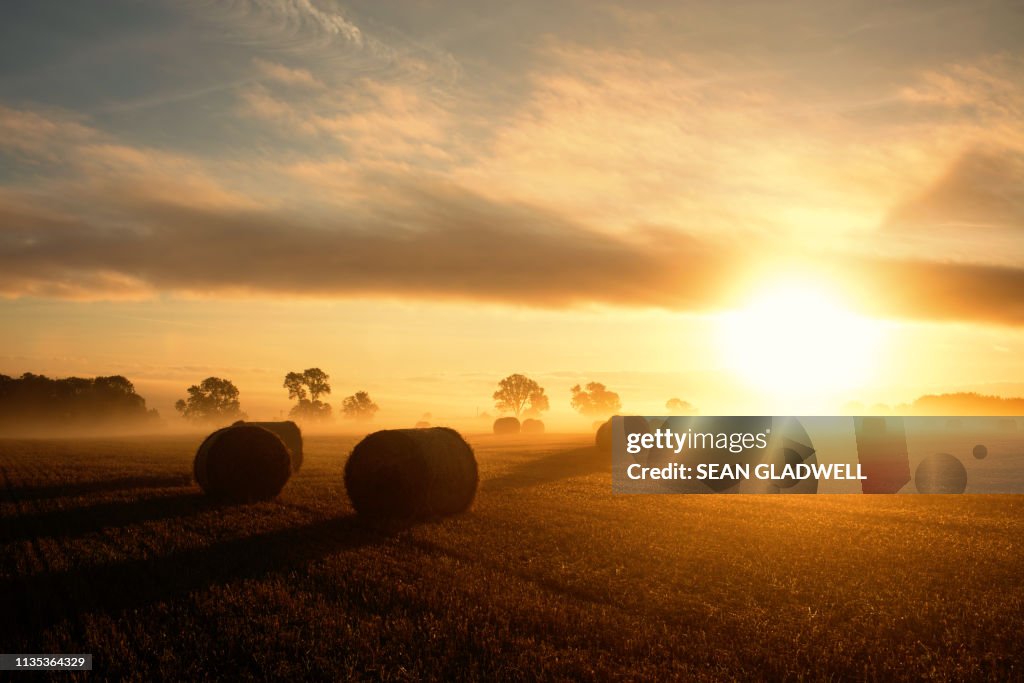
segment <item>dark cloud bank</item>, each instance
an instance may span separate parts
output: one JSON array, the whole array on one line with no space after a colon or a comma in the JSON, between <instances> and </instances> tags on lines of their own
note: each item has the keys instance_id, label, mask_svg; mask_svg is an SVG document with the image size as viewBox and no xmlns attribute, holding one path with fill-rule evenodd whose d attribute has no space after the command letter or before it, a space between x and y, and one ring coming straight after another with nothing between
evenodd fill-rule
<instances>
[{"instance_id":1,"label":"dark cloud bank","mask_svg":"<svg viewBox=\"0 0 1024 683\"><path fill-rule=\"evenodd\" d=\"M710 310L729 303L730 284L749 267L765 268L766 244L704 240L655 227L634 231L628 239L600 233L549 212L520 205L502 204L457 190L409 192L401 203L369 205L348 224L265 211L203 210L162 203L134 201L91 219L0 204L0 294L68 298L108 298L162 290L222 295L389 296L476 301L558 308L590 303L686 310ZM1024 325L1024 269L935 261L794 254L784 260L809 262L813 268L842 275L871 314L921 319L968 320Z\"/></svg>"}]
</instances>

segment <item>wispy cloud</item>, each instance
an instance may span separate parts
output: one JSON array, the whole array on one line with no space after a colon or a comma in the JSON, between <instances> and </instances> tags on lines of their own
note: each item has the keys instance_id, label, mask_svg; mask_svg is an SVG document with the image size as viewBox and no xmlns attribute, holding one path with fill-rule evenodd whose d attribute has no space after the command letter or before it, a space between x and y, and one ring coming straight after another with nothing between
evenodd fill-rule
<instances>
[{"instance_id":1,"label":"wispy cloud","mask_svg":"<svg viewBox=\"0 0 1024 683\"><path fill-rule=\"evenodd\" d=\"M204 163L190 156L160 149L127 145L65 113L10 109L0 106L0 153L16 154L23 167L36 170L38 175L30 185L7 190L6 196L10 202L20 195L26 204L37 203L44 197L47 205L74 210L84 217L109 204L123 205L133 203L162 202L199 207L254 207L260 202L230 187L215 176Z\"/></svg>"},{"instance_id":2,"label":"wispy cloud","mask_svg":"<svg viewBox=\"0 0 1024 683\"><path fill-rule=\"evenodd\" d=\"M920 230L931 232L947 229L957 230L966 237L979 229L990 228L1010 231L1019 238L1024 234L1024 150L982 147L968 150L952 163L941 178L922 192L893 210L888 222L891 227L907 230Z\"/></svg>"},{"instance_id":3,"label":"wispy cloud","mask_svg":"<svg viewBox=\"0 0 1024 683\"><path fill-rule=\"evenodd\" d=\"M396 31L388 31L383 38L365 30L335 0L236 0L226 3L210 0L192 0L190 5L201 24L213 29L217 41L226 41L256 52L264 75L268 75L266 64L277 63L280 56L307 61L309 66L285 66L288 72L273 68L273 76L296 83L296 79L305 79L305 75L297 72L306 71L314 79L329 86L344 83L347 78L368 75L413 83L434 82L451 82L459 72L458 63L449 52Z\"/></svg>"},{"instance_id":4,"label":"wispy cloud","mask_svg":"<svg viewBox=\"0 0 1024 683\"><path fill-rule=\"evenodd\" d=\"M98 138L99 134L95 129L80 122L79 118L64 112L50 112L11 108L0 105L0 149L19 155L21 159L32 162L57 160L65 146L85 143Z\"/></svg>"},{"instance_id":5,"label":"wispy cloud","mask_svg":"<svg viewBox=\"0 0 1024 683\"><path fill-rule=\"evenodd\" d=\"M314 46L345 44L359 47L364 44L364 36L358 26L335 9L328 9L310 0L239 0L230 3L206 2L195 2L205 19L218 22L229 35L249 44L275 48L307 48Z\"/></svg>"},{"instance_id":6,"label":"wispy cloud","mask_svg":"<svg viewBox=\"0 0 1024 683\"><path fill-rule=\"evenodd\" d=\"M253 63L261 74L267 79L288 85L293 85L316 88L323 87L323 84L318 81L309 70L302 68L292 68L281 64L260 59L254 58Z\"/></svg>"}]
</instances>

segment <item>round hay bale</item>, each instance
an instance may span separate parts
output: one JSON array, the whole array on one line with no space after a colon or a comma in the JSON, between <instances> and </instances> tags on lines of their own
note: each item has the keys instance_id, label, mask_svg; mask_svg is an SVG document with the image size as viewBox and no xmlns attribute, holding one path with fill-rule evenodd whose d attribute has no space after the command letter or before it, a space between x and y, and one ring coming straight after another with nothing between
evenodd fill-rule
<instances>
[{"instance_id":1,"label":"round hay bale","mask_svg":"<svg viewBox=\"0 0 1024 683\"><path fill-rule=\"evenodd\" d=\"M598 450L605 453L612 453L613 446L612 417L600 425L595 435L595 444ZM646 418L639 416L623 416L623 425L625 433L642 433L649 432L650 428ZM632 456L639 462L643 459L637 456ZM643 457L646 457L648 451L644 450Z\"/></svg>"},{"instance_id":2,"label":"round hay bale","mask_svg":"<svg viewBox=\"0 0 1024 683\"><path fill-rule=\"evenodd\" d=\"M289 450L278 436L262 427L247 424L229 426L215 431L204 440L197 451L194 461L194 474L197 482L205 494L215 498L237 502L245 502L271 499L277 496L289 479L291 472L291 456Z\"/></svg>"},{"instance_id":3,"label":"round hay bale","mask_svg":"<svg viewBox=\"0 0 1024 683\"><path fill-rule=\"evenodd\" d=\"M499 435L518 434L521 430L520 421L514 417L503 417L495 420L493 427L493 433Z\"/></svg>"},{"instance_id":4,"label":"round hay bale","mask_svg":"<svg viewBox=\"0 0 1024 683\"><path fill-rule=\"evenodd\" d=\"M600 424L595 434L595 445L598 450L602 452L611 453L612 449L612 426L611 419Z\"/></svg>"},{"instance_id":5,"label":"round hay bale","mask_svg":"<svg viewBox=\"0 0 1024 683\"><path fill-rule=\"evenodd\" d=\"M545 427L544 422L538 419L528 418L522 422L521 429L522 433L541 434L545 432Z\"/></svg>"},{"instance_id":6,"label":"round hay bale","mask_svg":"<svg viewBox=\"0 0 1024 683\"><path fill-rule=\"evenodd\" d=\"M240 421L233 423L237 425L247 424L261 427L277 435L289 450L291 458L291 470L294 474L299 471L303 462L303 441L301 431L297 424L292 421L260 421Z\"/></svg>"},{"instance_id":7,"label":"round hay bale","mask_svg":"<svg viewBox=\"0 0 1024 683\"><path fill-rule=\"evenodd\" d=\"M350 499L357 513L365 516L404 519L427 516L456 514L467 510L474 499L478 483L477 463L472 448L455 430L443 427L425 429L382 430L369 435L355 446L345 466L344 483Z\"/></svg>"},{"instance_id":8,"label":"round hay bale","mask_svg":"<svg viewBox=\"0 0 1024 683\"><path fill-rule=\"evenodd\" d=\"M961 461L953 455L946 453L935 453L924 458L919 464L915 472L915 485L919 493L926 494L963 494L967 484L967 471Z\"/></svg>"}]
</instances>

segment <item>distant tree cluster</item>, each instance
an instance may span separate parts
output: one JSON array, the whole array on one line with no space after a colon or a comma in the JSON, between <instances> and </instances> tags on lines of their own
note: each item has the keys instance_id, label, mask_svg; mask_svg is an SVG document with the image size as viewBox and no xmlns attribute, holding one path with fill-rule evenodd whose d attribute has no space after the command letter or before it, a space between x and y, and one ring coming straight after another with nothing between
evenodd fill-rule
<instances>
[{"instance_id":1,"label":"distant tree cluster","mask_svg":"<svg viewBox=\"0 0 1024 683\"><path fill-rule=\"evenodd\" d=\"M668 400L665 405L667 411L673 415L681 415L685 416L698 414L699 411L692 404L687 401L675 397Z\"/></svg>"},{"instance_id":2,"label":"distant tree cluster","mask_svg":"<svg viewBox=\"0 0 1024 683\"><path fill-rule=\"evenodd\" d=\"M496 409L504 413L512 413L517 417L524 416L534 418L539 417L542 411L550 410L550 403L543 387L536 381L522 374L512 374L499 381L498 388L493 394ZM621 410L621 401L618 394L608 389L603 383L591 382L584 387L578 384L570 388L572 407L584 416L601 417L608 416Z\"/></svg>"},{"instance_id":3,"label":"distant tree cluster","mask_svg":"<svg viewBox=\"0 0 1024 683\"><path fill-rule=\"evenodd\" d=\"M283 386L287 389L289 398L298 402L290 410L290 416L297 421L318 422L330 420L332 416L332 406L320 398L331 393L330 376L319 368L309 368L301 372L289 372L285 377ZM342 400L341 411L344 418L357 421L370 421L380 409L366 391L358 391Z\"/></svg>"},{"instance_id":4,"label":"distant tree cluster","mask_svg":"<svg viewBox=\"0 0 1024 683\"><path fill-rule=\"evenodd\" d=\"M354 394L344 399L342 405L342 412L347 419L351 419L359 421L370 421L379 409L376 403L372 401L368 393L364 391L359 391Z\"/></svg>"},{"instance_id":5,"label":"distant tree cluster","mask_svg":"<svg viewBox=\"0 0 1024 683\"><path fill-rule=\"evenodd\" d=\"M931 416L1019 416L1024 414L1024 397L1005 397L968 392L954 393L924 395L909 403L902 403L891 406L883 403L877 403L869 406L857 401L847 402L843 407L846 414L855 415L908 415Z\"/></svg>"},{"instance_id":6,"label":"distant tree cluster","mask_svg":"<svg viewBox=\"0 0 1024 683\"><path fill-rule=\"evenodd\" d=\"M187 419L197 422L222 423L246 418L246 414L241 411L238 388L229 380L210 376L199 384L189 387L187 399L178 400L175 407ZM291 419L303 422L322 422L332 419L332 406L322 399L331 394L330 376L320 368L313 367L300 372L290 372L285 375L282 387L288 390L288 398L297 401L288 414ZM371 420L380 408L365 391L358 391L342 401L342 413L346 419L361 421Z\"/></svg>"},{"instance_id":7,"label":"distant tree cluster","mask_svg":"<svg viewBox=\"0 0 1024 683\"><path fill-rule=\"evenodd\" d=\"M521 374L514 374L500 380L498 390L493 393L496 408L500 411L513 413L517 418L524 414L529 417L538 417L541 412L549 409L549 401L542 388L536 381Z\"/></svg>"},{"instance_id":8,"label":"distant tree cluster","mask_svg":"<svg viewBox=\"0 0 1024 683\"><path fill-rule=\"evenodd\" d=\"M512 413L517 417L524 416L534 418L539 417L542 411L547 411L550 407L549 398L538 382L522 374L512 374L499 381L498 388L493 394L496 409L504 413ZM618 393L608 390L604 384L597 382L590 382L584 387L578 384L570 388L571 406L584 416L605 417L621 410L621 401ZM692 407L678 399L673 399L683 406Z\"/></svg>"},{"instance_id":9,"label":"distant tree cluster","mask_svg":"<svg viewBox=\"0 0 1024 683\"><path fill-rule=\"evenodd\" d=\"M996 396L978 394L979 393L957 393L934 395L925 395L915 400L911 406L910 413L920 415L954 415L1015 416L1024 415L1024 398L1007 398Z\"/></svg>"},{"instance_id":10,"label":"distant tree cluster","mask_svg":"<svg viewBox=\"0 0 1024 683\"><path fill-rule=\"evenodd\" d=\"M518 418L521 414L530 417L539 417L540 413L549 409L549 401L544 389L534 380L522 374L512 374L499 381L498 388L493 395L496 408L501 412L514 414ZM583 416L604 418L622 410L622 404L619 395L599 382L589 382L585 386L578 384L570 388L570 405ZM688 402L678 398L670 398L665 405L667 410L674 415L698 415L697 408Z\"/></svg>"},{"instance_id":11,"label":"distant tree cluster","mask_svg":"<svg viewBox=\"0 0 1024 683\"><path fill-rule=\"evenodd\" d=\"M187 391L189 398L176 401L175 408L182 416L191 421L201 423L214 423L229 422L240 419L245 419L246 415L240 408L239 389L229 380L216 377L208 377L199 384L190 386Z\"/></svg>"},{"instance_id":12,"label":"distant tree cluster","mask_svg":"<svg viewBox=\"0 0 1024 683\"><path fill-rule=\"evenodd\" d=\"M572 407L583 415L598 417L611 415L621 410L622 404L619 395L615 392L609 391L603 383L591 382L584 388L577 384L570 389Z\"/></svg>"},{"instance_id":13,"label":"distant tree cluster","mask_svg":"<svg viewBox=\"0 0 1024 683\"><path fill-rule=\"evenodd\" d=\"M300 372L289 372L285 377L283 386L287 389L289 399L297 400L297 404L290 410L290 416L296 420L305 421L324 421L330 419L332 412L332 408L330 404L320 400L321 396L325 396L331 394L330 377L324 371L318 368L310 368Z\"/></svg>"},{"instance_id":14,"label":"distant tree cluster","mask_svg":"<svg viewBox=\"0 0 1024 683\"><path fill-rule=\"evenodd\" d=\"M70 377L61 379L52 379L45 376L26 373L17 378L0 375L0 424L11 431L41 427L64 428L89 428L101 426L141 426L159 419L157 412L147 408L145 399L136 393L133 384L124 376L112 376L89 378Z\"/></svg>"}]
</instances>

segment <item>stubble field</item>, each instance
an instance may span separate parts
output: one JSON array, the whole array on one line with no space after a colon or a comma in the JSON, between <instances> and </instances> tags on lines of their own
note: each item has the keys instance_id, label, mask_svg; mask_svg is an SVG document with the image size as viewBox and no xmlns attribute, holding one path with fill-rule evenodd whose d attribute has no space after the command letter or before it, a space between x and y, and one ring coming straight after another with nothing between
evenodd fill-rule
<instances>
[{"instance_id":1,"label":"stubble field","mask_svg":"<svg viewBox=\"0 0 1024 683\"><path fill-rule=\"evenodd\" d=\"M295 679L776 679L1021 679L1024 675L1024 498L1017 496L613 496L608 458L594 451L590 435L517 438L474 437L482 484L469 514L401 529L372 528L355 519L342 485L342 469L356 438L315 435L307 439L305 465L273 503L222 506L206 501L190 478L197 436L68 440L0 440L0 599L2 652L94 654L94 672L80 677L199 680L208 678Z\"/></svg>"}]
</instances>

